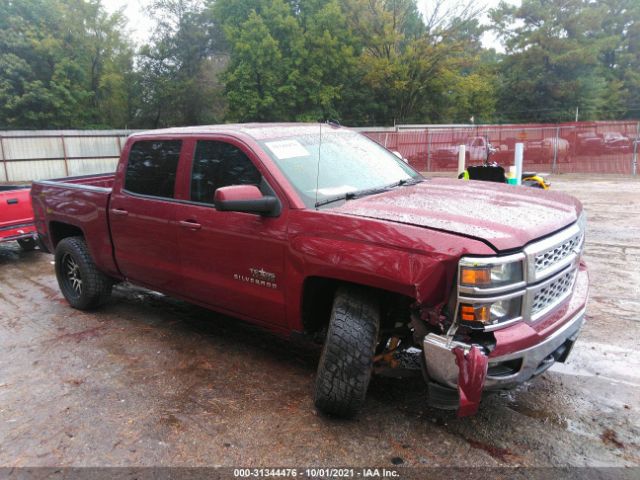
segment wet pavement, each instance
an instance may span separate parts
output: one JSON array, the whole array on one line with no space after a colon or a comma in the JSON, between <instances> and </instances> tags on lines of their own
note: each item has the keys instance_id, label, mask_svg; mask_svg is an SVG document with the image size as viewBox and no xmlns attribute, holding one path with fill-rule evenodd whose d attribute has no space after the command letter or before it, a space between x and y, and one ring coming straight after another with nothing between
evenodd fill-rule
<instances>
[{"instance_id":1,"label":"wet pavement","mask_svg":"<svg viewBox=\"0 0 640 480\"><path fill-rule=\"evenodd\" d=\"M425 389L420 380L373 379L364 411L357 419L348 421L325 418L315 411L311 398L318 355L229 318L131 286L118 286L111 302L98 312L86 313L70 309L59 293L50 256L39 251L24 253L14 244L0 244L0 466L313 466L518 466L640 466L640 354L640 316L640 182L619 177L599 182L582 176L553 178L552 188L572 193L584 202L589 218L586 257L591 272L592 290L584 329L567 364L554 366L539 378L511 392L487 397L477 416L463 419L425 406Z\"/></svg>"}]
</instances>

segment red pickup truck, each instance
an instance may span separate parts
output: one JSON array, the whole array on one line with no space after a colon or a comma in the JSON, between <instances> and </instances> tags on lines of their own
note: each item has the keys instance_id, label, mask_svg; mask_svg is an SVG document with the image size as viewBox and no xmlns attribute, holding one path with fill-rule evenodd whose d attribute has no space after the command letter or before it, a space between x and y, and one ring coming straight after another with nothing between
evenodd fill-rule
<instances>
[{"instance_id":1,"label":"red pickup truck","mask_svg":"<svg viewBox=\"0 0 640 480\"><path fill-rule=\"evenodd\" d=\"M322 124L249 124L167 129L134 134L127 141L115 174L35 182L32 191L37 229L46 248L55 253L55 269L61 291L73 308L96 308L108 299L113 283L126 280L252 322L284 336L314 339L323 343L314 392L316 407L325 412L349 417L361 408L372 373L397 376L425 375L429 404L465 415L475 413L484 391L512 388L566 359L583 324L589 277L581 259L586 225L580 202L564 194L514 186L423 177L389 151L350 129Z\"/></svg>"},{"instance_id":2,"label":"red pickup truck","mask_svg":"<svg viewBox=\"0 0 640 480\"><path fill-rule=\"evenodd\" d=\"M37 235L33 217L30 194L30 186L16 186L4 185L0 187L0 242L17 241L23 250L28 251L35 249Z\"/></svg>"}]
</instances>

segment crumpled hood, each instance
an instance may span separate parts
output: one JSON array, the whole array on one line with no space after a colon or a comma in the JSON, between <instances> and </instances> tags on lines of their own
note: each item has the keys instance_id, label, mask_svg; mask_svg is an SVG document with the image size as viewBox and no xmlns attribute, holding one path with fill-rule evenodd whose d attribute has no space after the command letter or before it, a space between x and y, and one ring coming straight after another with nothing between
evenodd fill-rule
<instances>
[{"instance_id":1,"label":"crumpled hood","mask_svg":"<svg viewBox=\"0 0 640 480\"><path fill-rule=\"evenodd\" d=\"M338 213L402 223L445 231L472 237L486 241L499 251L519 248L534 240L559 230L576 221L582 210L582 205L578 200L566 194L527 187L477 181L466 181L438 178L432 178L413 186L399 187L388 192L348 201L332 211Z\"/></svg>"}]
</instances>

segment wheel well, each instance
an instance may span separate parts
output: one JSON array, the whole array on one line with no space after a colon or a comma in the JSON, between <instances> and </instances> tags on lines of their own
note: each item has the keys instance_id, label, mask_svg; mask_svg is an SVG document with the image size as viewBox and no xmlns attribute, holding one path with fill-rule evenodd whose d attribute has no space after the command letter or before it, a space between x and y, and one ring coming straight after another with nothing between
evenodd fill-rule
<instances>
[{"instance_id":1,"label":"wheel well","mask_svg":"<svg viewBox=\"0 0 640 480\"><path fill-rule=\"evenodd\" d=\"M58 222L51 222L49 228L49 232L51 237L51 241L54 248L62 239L73 236L84 236L83 231L79 228L75 226L69 224Z\"/></svg>"},{"instance_id":2,"label":"wheel well","mask_svg":"<svg viewBox=\"0 0 640 480\"><path fill-rule=\"evenodd\" d=\"M313 335L322 331L329 324L335 293L339 286L351 283L323 277L309 277L304 281L302 304L302 322L305 333ZM363 285L361 286L367 289L380 300L381 310L381 329L393 328L397 320L410 321L409 307L415 300L397 293Z\"/></svg>"}]
</instances>

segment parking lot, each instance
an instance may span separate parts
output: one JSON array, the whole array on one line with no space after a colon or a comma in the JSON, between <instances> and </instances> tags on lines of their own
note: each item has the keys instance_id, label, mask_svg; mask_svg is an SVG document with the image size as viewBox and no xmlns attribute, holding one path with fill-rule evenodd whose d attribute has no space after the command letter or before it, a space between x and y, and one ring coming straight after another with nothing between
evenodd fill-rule
<instances>
[{"instance_id":1,"label":"parking lot","mask_svg":"<svg viewBox=\"0 0 640 480\"><path fill-rule=\"evenodd\" d=\"M552 176L552 189L568 192L583 201L589 218L586 254L592 285L585 327L567 364L557 366L515 391L486 397L477 416L463 419L426 407L423 382L373 378L364 412L355 420L346 421L327 418L314 411L312 391L318 353L286 342L229 318L131 286L117 286L113 300L100 311L89 313L72 310L62 298L53 273L52 257L39 251L23 253L16 244L0 244L0 466L6 466L347 466L640 466L640 340L640 181L627 177Z\"/></svg>"}]
</instances>

